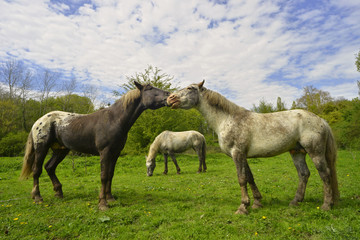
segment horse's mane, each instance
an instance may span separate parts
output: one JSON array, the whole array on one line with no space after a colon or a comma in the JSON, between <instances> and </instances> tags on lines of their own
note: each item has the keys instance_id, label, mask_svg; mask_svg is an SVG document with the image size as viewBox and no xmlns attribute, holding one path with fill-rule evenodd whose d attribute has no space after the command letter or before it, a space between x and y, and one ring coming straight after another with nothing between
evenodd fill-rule
<instances>
[{"instance_id":1,"label":"horse's mane","mask_svg":"<svg viewBox=\"0 0 360 240\"><path fill-rule=\"evenodd\" d=\"M225 97L218 93L203 87L202 90L202 95L209 105L214 107L227 113L232 114L242 111L249 111L244 108L239 106L227 99Z\"/></svg>"},{"instance_id":2,"label":"horse's mane","mask_svg":"<svg viewBox=\"0 0 360 240\"><path fill-rule=\"evenodd\" d=\"M136 89L129 91L123 95L122 95L120 99L115 102L117 104L121 102L124 109L126 109L128 105L134 101L134 100L140 96L140 90Z\"/></svg>"}]
</instances>

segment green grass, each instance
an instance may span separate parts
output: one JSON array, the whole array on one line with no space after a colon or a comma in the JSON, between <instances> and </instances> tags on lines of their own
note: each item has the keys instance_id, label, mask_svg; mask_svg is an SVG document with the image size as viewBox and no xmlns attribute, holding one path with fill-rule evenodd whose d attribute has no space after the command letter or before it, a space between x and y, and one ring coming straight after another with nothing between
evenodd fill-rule
<instances>
[{"instance_id":1,"label":"green grass","mask_svg":"<svg viewBox=\"0 0 360 240\"><path fill-rule=\"evenodd\" d=\"M119 158L113 181L113 193L117 201L111 204L108 211L102 212L97 209L97 202L100 185L100 165L97 157L67 157L58 167L57 174L63 185L64 199L55 199L50 179L44 171L40 179L40 189L45 202L35 205L30 197L32 180L18 181L22 163L22 158L0 158L0 239L179 239L360 239L360 152L356 152L357 158L348 151L340 151L337 166L341 201L333 210L326 212L318 209L323 201L322 184L312 161L307 161L312 175L309 180L304 202L298 207L288 207L289 202L294 198L298 180L296 170L288 154L266 159L250 159L249 163L260 191L263 196L263 208L255 210L250 209L250 215L234 215L240 203L240 190L236 175L234 164L230 158L222 154L207 154L208 173L197 174L198 161L195 155L178 155L178 162L182 170L182 175L176 175L174 166L170 161L168 176L161 175L164 167L160 155L153 177L146 177L145 157L141 156L123 156Z\"/></svg>"}]
</instances>

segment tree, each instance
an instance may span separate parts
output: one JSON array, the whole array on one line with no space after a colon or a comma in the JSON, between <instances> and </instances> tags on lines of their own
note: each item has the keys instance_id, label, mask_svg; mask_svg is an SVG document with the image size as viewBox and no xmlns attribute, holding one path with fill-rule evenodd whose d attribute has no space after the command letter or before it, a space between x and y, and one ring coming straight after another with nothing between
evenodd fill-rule
<instances>
[{"instance_id":1,"label":"tree","mask_svg":"<svg viewBox=\"0 0 360 240\"><path fill-rule=\"evenodd\" d=\"M15 103L11 100L7 99L8 100L0 100L0 139L10 132L18 130L17 129L17 121L16 123L17 115L17 110L18 108Z\"/></svg>"},{"instance_id":2,"label":"tree","mask_svg":"<svg viewBox=\"0 0 360 240\"><path fill-rule=\"evenodd\" d=\"M89 99L93 104L92 103L92 108L94 108L96 98L97 98L98 93L98 89L94 86L90 84L86 84L82 86L83 92L83 96ZM94 109L89 108L87 113L89 113L93 111Z\"/></svg>"},{"instance_id":3,"label":"tree","mask_svg":"<svg viewBox=\"0 0 360 240\"><path fill-rule=\"evenodd\" d=\"M70 111L68 106L70 102L71 98L71 95L75 92L77 85L77 81L75 77L74 77L69 81L64 82L63 87L63 91L65 92L65 96L62 98L61 99L63 100L62 109L64 111Z\"/></svg>"},{"instance_id":4,"label":"tree","mask_svg":"<svg viewBox=\"0 0 360 240\"><path fill-rule=\"evenodd\" d=\"M272 104L271 103L267 103L264 99L261 99L259 103L259 106L257 106L254 104L252 109L251 110L258 113L266 113L275 112L275 110Z\"/></svg>"},{"instance_id":5,"label":"tree","mask_svg":"<svg viewBox=\"0 0 360 240\"><path fill-rule=\"evenodd\" d=\"M144 71L144 73L137 73L136 72L134 76L126 76L127 82L121 85L121 87L125 90L122 93L118 91L113 91L114 96L120 96L128 91L136 88L134 81L136 81L142 84L150 84L155 87L172 92L173 91L177 89L177 87L173 87L171 83L171 81L174 77L162 72L163 71L159 68L149 65Z\"/></svg>"},{"instance_id":6,"label":"tree","mask_svg":"<svg viewBox=\"0 0 360 240\"><path fill-rule=\"evenodd\" d=\"M357 68L357 71L360 72L360 52L359 50L358 54L355 55L356 59L355 64ZM357 83L358 89L358 93L360 97L360 82L358 79Z\"/></svg>"},{"instance_id":7,"label":"tree","mask_svg":"<svg viewBox=\"0 0 360 240\"><path fill-rule=\"evenodd\" d=\"M8 86L9 90L8 95L10 99L14 99L16 96L16 88L17 86L20 82L23 76L23 66L22 62L20 62L14 59L13 59L1 64L0 69L0 76L1 80L4 84Z\"/></svg>"},{"instance_id":8,"label":"tree","mask_svg":"<svg viewBox=\"0 0 360 240\"><path fill-rule=\"evenodd\" d=\"M296 100L297 104L297 107L305 109L312 112L316 114L320 114L323 110L323 106L327 103L333 100L333 98L331 97L329 92L320 90L312 86L307 86L303 88L303 95L299 98Z\"/></svg>"},{"instance_id":9,"label":"tree","mask_svg":"<svg viewBox=\"0 0 360 240\"><path fill-rule=\"evenodd\" d=\"M27 111L26 104L29 96L28 96L32 86L33 76L32 71L31 73L28 69L25 74L20 80L19 89L20 93L19 96L21 104L22 125L23 129L23 130L28 131L27 126Z\"/></svg>"},{"instance_id":10,"label":"tree","mask_svg":"<svg viewBox=\"0 0 360 240\"><path fill-rule=\"evenodd\" d=\"M38 82L40 86L39 91L40 89L40 96L39 94L40 104L40 116L41 116L48 112L47 108L48 106L48 99L51 92L56 85L56 82L60 76L60 74L55 72L50 71L49 69L45 69L39 76L39 80Z\"/></svg>"},{"instance_id":11,"label":"tree","mask_svg":"<svg viewBox=\"0 0 360 240\"><path fill-rule=\"evenodd\" d=\"M283 111L287 110L285 106L285 104L286 103L282 102L281 97L278 97L277 100L277 104L276 111Z\"/></svg>"}]
</instances>

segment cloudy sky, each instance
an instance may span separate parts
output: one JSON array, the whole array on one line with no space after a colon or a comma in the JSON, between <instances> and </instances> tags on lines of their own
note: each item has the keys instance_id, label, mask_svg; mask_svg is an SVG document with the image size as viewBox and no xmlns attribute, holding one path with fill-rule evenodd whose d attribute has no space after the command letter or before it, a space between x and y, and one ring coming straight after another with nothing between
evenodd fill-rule
<instances>
[{"instance_id":1,"label":"cloudy sky","mask_svg":"<svg viewBox=\"0 0 360 240\"><path fill-rule=\"evenodd\" d=\"M142 71L149 65L161 68L165 73L174 76L174 84L184 87L191 83L206 80L205 86L219 92L239 105L250 108L262 99L274 103L279 95L290 107L292 101L301 96L303 86L312 85L319 89L327 91L334 97L343 97L351 99L357 96L356 80L360 80L360 73L355 70L355 55L360 49L360 0L219 0L215 1L199 0L152 0L131 0L122 1L100 0L0 0L0 62L15 58L33 66L46 68L61 72L63 76L75 76L78 81L94 84L104 93L119 89L119 85L126 82L126 77Z\"/></svg>"}]
</instances>

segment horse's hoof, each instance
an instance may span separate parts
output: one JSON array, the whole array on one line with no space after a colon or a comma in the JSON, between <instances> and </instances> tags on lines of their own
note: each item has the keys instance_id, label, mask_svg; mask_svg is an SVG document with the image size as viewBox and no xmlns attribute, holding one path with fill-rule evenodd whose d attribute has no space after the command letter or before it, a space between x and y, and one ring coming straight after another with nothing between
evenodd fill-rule
<instances>
[{"instance_id":1,"label":"horse's hoof","mask_svg":"<svg viewBox=\"0 0 360 240\"><path fill-rule=\"evenodd\" d=\"M328 204L323 204L321 207L322 210L327 211L331 210L331 206Z\"/></svg>"},{"instance_id":2,"label":"horse's hoof","mask_svg":"<svg viewBox=\"0 0 360 240\"><path fill-rule=\"evenodd\" d=\"M293 200L293 202L292 200L289 204L290 207L295 207L299 206L298 201Z\"/></svg>"},{"instance_id":3,"label":"horse's hoof","mask_svg":"<svg viewBox=\"0 0 360 240\"><path fill-rule=\"evenodd\" d=\"M177 172L177 175L180 175L180 172Z\"/></svg>"},{"instance_id":4,"label":"horse's hoof","mask_svg":"<svg viewBox=\"0 0 360 240\"><path fill-rule=\"evenodd\" d=\"M246 206L240 206L236 212L235 213L235 214L246 215L248 214L248 212L246 208L244 207Z\"/></svg>"},{"instance_id":5,"label":"horse's hoof","mask_svg":"<svg viewBox=\"0 0 360 240\"><path fill-rule=\"evenodd\" d=\"M55 193L55 197L59 198L63 198L63 193Z\"/></svg>"},{"instance_id":6,"label":"horse's hoof","mask_svg":"<svg viewBox=\"0 0 360 240\"><path fill-rule=\"evenodd\" d=\"M107 202L110 203L111 202L115 202L116 201L114 197L110 197L112 198L107 198Z\"/></svg>"},{"instance_id":7,"label":"horse's hoof","mask_svg":"<svg viewBox=\"0 0 360 240\"><path fill-rule=\"evenodd\" d=\"M99 208L100 211L105 211L109 209L109 207L108 206L103 204L99 204L98 208Z\"/></svg>"},{"instance_id":8,"label":"horse's hoof","mask_svg":"<svg viewBox=\"0 0 360 240\"><path fill-rule=\"evenodd\" d=\"M167 172L163 172L163 175L167 175Z\"/></svg>"},{"instance_id":9,"label":"horse's hoof","mask_svg":"<svg viewBox=\"0 0 360 240\"><path fill-rule=\"evenodd\" d=\"M263 207L261 203L257 203L256 205L255 202L252 206L252 209L258 209Z\"/></svg>"},{"instance_id":10,"label":"horse's hoof","mask_svg":"<svg viewBox=\"0 0 360 240\"><path fill-rule=\"evenodd\" d=\"M34 198L34 202L37 203L42 203L43 202L43 198L40 196L35 196Z\"/></svg>"}]
</instances>

